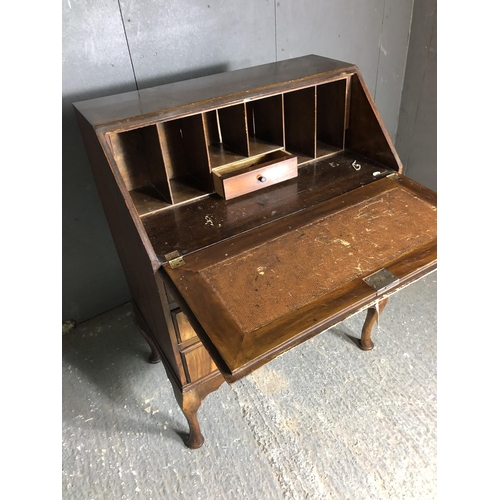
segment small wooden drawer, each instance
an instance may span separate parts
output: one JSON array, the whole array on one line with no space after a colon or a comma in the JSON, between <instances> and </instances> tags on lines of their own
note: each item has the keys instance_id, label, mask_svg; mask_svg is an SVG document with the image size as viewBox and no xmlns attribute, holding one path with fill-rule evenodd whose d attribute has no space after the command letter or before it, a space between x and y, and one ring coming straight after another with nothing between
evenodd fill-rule
<instances>
[{"instance_id":1,"label":"small wooden drawer","mask_svg":"<svg viewBox=\"0 0 500 500\"><path fill-rule=\"evenodd\" d=\"M217 368L204 346L200 343L194 348L187 351L182 354L187 371L190 384L204 377L217 370Z\"/></svg>"},{"instance_id":2,"label":"small wooden drawer","mask_svg":"<svg viewBox=\"0 0 500 500\"><path fill-rule=\"evenodd\" d=\"M188 319L186 315L179 309L176 309L171 312L176 332L177 339L179 344L187 341L194 338L198 338Z\"/></svg>"},{"instance_id":3,"label":"small wooden drawer","mask_svg":"<svg viewBox=\"0 0 500 500\"><path fill-rule=\"evenodd\" d=\"M212 173L215 191L226 200L250 193L292 178L297 177L298 172L297 167L297 157L290 154L282 150L274 152L240 161L213 170Z\"/></svg>"}]
</instances>

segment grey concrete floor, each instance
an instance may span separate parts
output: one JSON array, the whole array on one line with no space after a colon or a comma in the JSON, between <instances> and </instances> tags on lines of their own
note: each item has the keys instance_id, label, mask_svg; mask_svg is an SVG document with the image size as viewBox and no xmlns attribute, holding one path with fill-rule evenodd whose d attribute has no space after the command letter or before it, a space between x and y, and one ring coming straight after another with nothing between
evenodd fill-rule
<instances>
[{"instance_id":1,"label":"grey concrete floor","mask_svg":"<svg viewBox=\"0 0 500 500\"><path fill-rule=\"evenodd\" d=\"M375 349L369 353L359 350L350 338L359 337L365 313L357 314L280 357L232 386L226 384L206 398L198 413L206 444L199 450L186 449L181 437L188 429L162 365L147 364L149 349L134 325L128 304L81 324L63 337L62 497L66 499L392 499L432 499L437 497L436 388L437 383L436 272L393 295L373 332Z\"/></svg>"}]
</instances>

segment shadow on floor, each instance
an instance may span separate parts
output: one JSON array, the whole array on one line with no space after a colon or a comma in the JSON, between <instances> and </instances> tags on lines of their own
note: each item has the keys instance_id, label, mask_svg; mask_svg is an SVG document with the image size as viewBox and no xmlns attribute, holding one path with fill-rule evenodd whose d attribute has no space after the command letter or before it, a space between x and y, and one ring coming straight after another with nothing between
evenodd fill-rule
<instances>
[{"instance_id":1,"label":"shadow on floor","mask_svg":"<svg viewBox=\"0 0 500 500\"><path fill-rule=\"evenodd\" d=\"M72 421L76 410L83 416L82 420L93 428L108 431L113 429L138 433L143 432L157 434L161 432L172 440L186 439L187 424L175 415L158 415L159 410L154 410L154 419L144 419L145 400L141 398L141 393L147 393L146 388L159 385L167 390L173 391L162 364L149 364L150 349L132 319L130 303L114 310L87 321L63 337L62 346L64 407L72 409L70 414L63 413L63 420ZM93 401L89 399L88 394L99 396ZM166 427L160 422L169 422Z\"/></svg>"}]
</instances>

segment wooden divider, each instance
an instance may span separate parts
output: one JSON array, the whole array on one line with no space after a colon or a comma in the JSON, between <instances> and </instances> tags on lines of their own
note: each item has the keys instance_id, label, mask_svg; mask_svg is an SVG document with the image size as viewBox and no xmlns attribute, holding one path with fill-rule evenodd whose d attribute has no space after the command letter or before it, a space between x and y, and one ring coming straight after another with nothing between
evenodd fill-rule
<instances>
[{"instance_id":1,"label":"wooden divider","mask_svg":"<svg viewBox=\"0 0 500 500\"><path fill-rule=\"evenodd\" d=\"M110 133L110 140L117 165L140 215L144 215L213 192L212 170L240 163L246 159L260 157L274 151L284 150L297 155L299 165L343 150L346 144L345 133L349 116L349 77L331 82L236 104L128 131Z\"/></svg>"}]
</instances>

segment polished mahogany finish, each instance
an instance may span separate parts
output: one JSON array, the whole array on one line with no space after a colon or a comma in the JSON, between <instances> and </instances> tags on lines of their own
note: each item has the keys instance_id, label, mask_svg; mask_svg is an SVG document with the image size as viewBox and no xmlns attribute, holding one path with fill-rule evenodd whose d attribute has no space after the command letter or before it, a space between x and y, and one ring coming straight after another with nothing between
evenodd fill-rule
<instances>
[{"instance_id":1,"label":"polished mahogany finish","mask_svg":"<svg viewBox=\"0 0 500 500\"><path fill-rule=\"evenodd\" d=\"M402 165L357 66L317 56L308 56L74 104L103 206L132 295L136 324L151 348L150 363L162 361L189 426L186 446L198 449L204 441L196 414L204 397L226 381L232 383L281 354L353 314L368 310L359 345L364 350L372 349L371 331L390 295L436 268L436 194L402 175Z\"/></svg>"}]
</instances>

